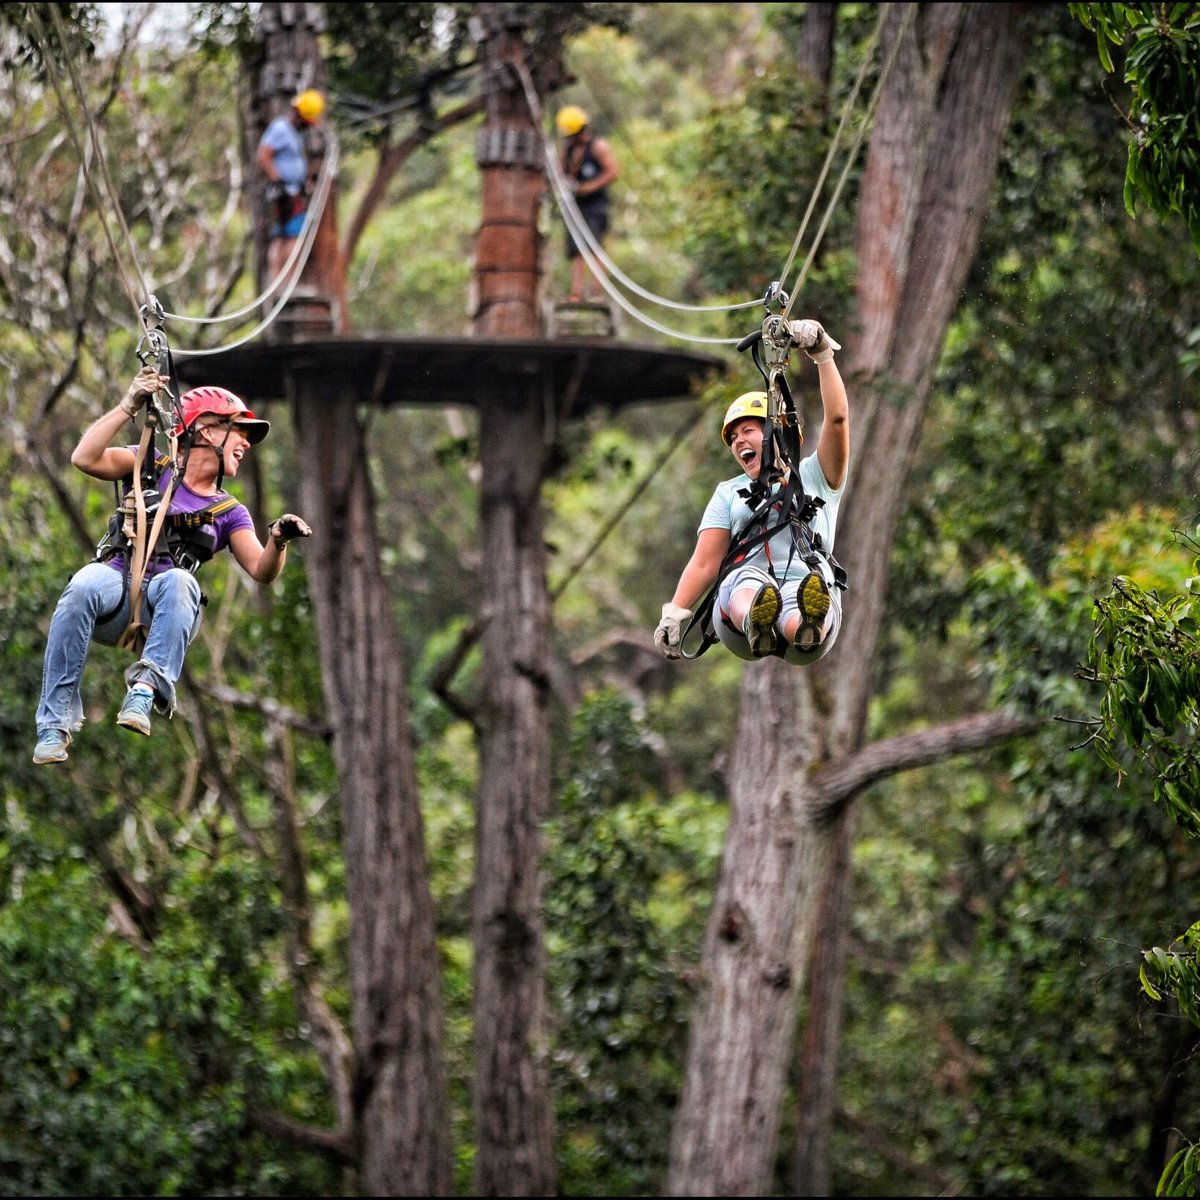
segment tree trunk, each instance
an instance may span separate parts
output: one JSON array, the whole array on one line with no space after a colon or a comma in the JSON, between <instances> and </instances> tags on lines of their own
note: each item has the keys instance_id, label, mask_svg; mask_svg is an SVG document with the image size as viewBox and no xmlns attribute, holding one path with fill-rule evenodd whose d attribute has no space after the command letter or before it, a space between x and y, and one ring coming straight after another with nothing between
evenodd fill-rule
<instances>
[{"instance_id":1,"label":"tree trunk","mask_svg":"<svg viewBox=\"0 0 1200 1200\"><path fill-rule=\"evenodd\" d=\"M817 106L822 117L827 113L834 55L834 40L836 28L836 3L807 3L796 59L797 73L801 82L807 86L809 100Z\"/></svg>"},{"instance_id":2,"label":"tree trunk","mask_svg":"<svg viewBox=\"0 0 1200 1200\"><path fill-rule=\"evenodd\" d=\"M522 1196L555 1194L555 1167L552 1112L544 1063L544 935L541 911L541 825L549 806L548 671L548 606L540 493L542 453L541 406L517 384L510 405L493 393L482 413L483 654L484 694L473 921L475 960L476 1195Z\"/></svg>"},{"instance_id":3,"label":"tree trunk","mask_svg":"<svg viewBox=\"0 0 1200 1200\"><path fill-rule=\"evenodd\" d=\"M544 465L544 398L537 373L510 381L480 380L483 696L473 912L476 1159L474 1194L482 1196L553 1196L556 1185L553 1114L544 1062L544 933L541 909L541 824L549 809L549 619L541 493ZM510 5L479 5L485 77L496 81L486 98L487 119L477 139L477 157L482 173L482 210L474 263L474 332L479 336L529 338L538 336L539 204L544 185L540 137L512 64L525 58L520 23Z\"/></svg>"},{"instance_id":4,"label":"tree trunk","mask_svg":"<svg viewBox=\"0 0 1200 1200\"><path fill-rule=\"evenodd\" d=\"M812 669L755 663L744 670L726 846L705 948L705 985L697 1003L673 1145L669 1190L678 1195L767 1194L772 1186L780 1106L794 1030L796 991L804 982L830 866L836 858L838 824L813 803L812 769L853 752L861 742L902 489L917 444L934 366L976 247L1022 58L1015 4L923 4L902 44L881 98L861 188L857 242L859 319L856 337L846 336L854 448L847 496L839 522L838 554L851 575L843 628L835 651ZM880 52L886 57L913 5L895 5L889 16Z\"/></svg>"},{"instance_id":5,"label":"tree trunk","mask_svg":"<svg viewBox=\"0 0 1200 1200\"><path fill-rule=\"evenodd\" d=\"M298 443L322 450L307 456L308 467L300 479L302 510L315 532L304 548L319 639L325 700L339 775L350 922L350 987L355 1064L354 1101L363 1193L370 1195L448 1195L451 1187L448 1093L441 1040L440 967L407 710L405 674L390 599L380 567L374 501L367 472L367 453L352 383L334 389L299 377L295 410Z\"/></svg>"},{"instance_id":6,"label":"tree trunk","mask_svg":"<svg viewBox=\"0 0 1200 1200\"><path fill-rule=\"evenodd\" d=\"M830 1142L836 1098L836 1072L842 1025L842 1006L849 925L853 897L851 861L856 809L848 804L838 815L833 862L822 899L811 962L808 1013L798 1062L797 1127L792 1174L792 1191L795 1196L819 1197L832 1195L832 1172Z\"/></svg>"}]
</instances>

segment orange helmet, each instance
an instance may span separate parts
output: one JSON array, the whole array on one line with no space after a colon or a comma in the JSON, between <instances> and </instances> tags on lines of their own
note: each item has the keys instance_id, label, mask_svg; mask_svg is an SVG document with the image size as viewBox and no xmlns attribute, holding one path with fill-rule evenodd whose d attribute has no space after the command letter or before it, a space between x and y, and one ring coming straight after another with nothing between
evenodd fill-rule
<instances>
[{"instance_id":1,"label":"orange helmet","mask_svg":"<svg viewBox=\"0 0 1200 1200\"><path fill-rule=\"evenodd\" d=\"M203 386L187 391L181 398L182 419L178 421L172 433L176 438L193 429L195 423L201 416L212 415L228 417L245 435L251 444L259 444L267 435L271 425L265 420L257 419L240 398L224 388L213 386Z\"/></svg>"}]
</instances>

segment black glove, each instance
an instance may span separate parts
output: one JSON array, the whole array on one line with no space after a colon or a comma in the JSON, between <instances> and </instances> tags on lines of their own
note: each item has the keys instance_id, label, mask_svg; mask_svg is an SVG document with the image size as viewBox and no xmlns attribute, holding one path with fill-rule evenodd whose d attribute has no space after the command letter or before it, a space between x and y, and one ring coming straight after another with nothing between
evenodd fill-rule
<instances>
[{"instance_id":1,"label":"black glove","mask_svg":"<svg viewBox=\"0 0 1200 1200\"><path fill-rule=\"evenodd\" d=\"M288 512L270 525L269 532L278 549L283 549L287 543L298 537L309 537L313 531L301 518Z\"/></svg>"}]
</instances>

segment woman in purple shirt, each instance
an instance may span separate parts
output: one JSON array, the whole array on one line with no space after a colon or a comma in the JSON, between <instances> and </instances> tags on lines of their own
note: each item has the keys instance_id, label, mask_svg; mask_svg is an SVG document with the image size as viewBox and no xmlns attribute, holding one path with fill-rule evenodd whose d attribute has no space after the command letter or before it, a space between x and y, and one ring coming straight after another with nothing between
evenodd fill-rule
<instances>
[{"instance_id":1,"label":"woman in purple shirt","mask_svg":"<svg viewBox=\"0 0 1200 1200\"><path fill-rule=\"evenodd\" d=\"M238 397L222 388L200 387L182 395L182 419L174 431L179 451L176 462L164 464L158 474L158 494L170 493L163 537L146 563L137 617L145 627L145 642L138 660L126 672L127 691L116 724L149 736L151 709L171 717L175 706L175 688L189 646L200 626L201 594L194 572L201 562L228 546L241 567L258 583L271 584L283 570L289 540L310 535L309 525L291 513L272 523L266 545L259 542L248 510L219 489L225 477L235 477L246 453L269 433L269 422L255 418ZM125 545L112 546L106 537L95 559L75 574L57 603L48 634L41 695L36 713L37 739L33 760L37 765L65 761L69 744L83 722L81 679L91 641L115 646L127 630L133 610ZM137 374L120 403L93 423L82 436L71 457L72 465L96 479L125 482L126 493L132 488L137 447L109 445L126 421L136 418L149 396L167 388L170 379L148 366ZM170 519L193 513L193 521Z\"/></svg>"}]
</instances>

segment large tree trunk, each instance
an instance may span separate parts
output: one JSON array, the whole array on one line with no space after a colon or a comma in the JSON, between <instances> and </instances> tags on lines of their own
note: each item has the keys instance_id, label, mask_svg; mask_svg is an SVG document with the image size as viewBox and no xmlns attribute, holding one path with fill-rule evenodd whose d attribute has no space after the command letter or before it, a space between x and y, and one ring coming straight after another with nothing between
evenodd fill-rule
<instances>
[{"instance_id":1,"label":"large tree trunk","mask_svg":"<svg viewBox=\"0 0 1200 1200\"><path fill-rule=\"evenodd\" d=\"M511 406L493 392L482 414L483 643L484 699L473 914L475 1051L476 1195L522 1196L555 1194L555 1164L552 1112L544 1063L544 936L541 909L541 828L549 803L549 700L548 605L540 497L542 429L541 406L517 382Z\"/></svg>"},{"instance_id":2,"label":"large tree trunk","mask_svg":"<svg viewBox=\"0 0 1200 1200\"><path fill-rule=\"evenodd\" d=\"M484 680L473 902L476 1196L553 1196L556 1177L553 1116L544 1057L544 935L541 908L541 824L549 807L549 619L541 490L544 466L544 398L537 374L508 380L480 379L483 668ZM532 338L539 333L536 299L539 270L538 208L544 185L540 136L512 65L525 59L519 15L509 5L483 4L478 7L484 36L480 55L495 86L486 95L487 119L477 139L477 157L482 173L482 210L474 261L474 332L479 336Z\"/></svg>"},{"instance_id":3,"label":"large tree trunk","mask_svg":"<svg viewBox=\"0 0 1200 1200\"><path fill-rule=\"evenodd\" d=\"M771 1190L783 1082L793 1040L798 989L803 986L837 841L838 820L822 808L810 775L815 767L853 752L861 742L902 489L915 449L941 344L977 243L1022 58L1014 4L924 4L904 39L880 101L858 204L859 330L846 336L854 446L851 478L839 525L838 553L851 575L844 624L837 647L822 663L805 671L771 662L745 668L731 788L730 825L705 948L705 982L691 1031L684 1089L673 1142L670 1191L680 1195L762 1195ZM888 18L881 51L886 56L913 5L895 5Z\"/></svg>"},{"instance_id":4,"label":"large tree trunk","mask_svg":"<svg viewBox=\"0 0 1200 1200\"><path fill-rule=\"evenodd\" d=\"M309 456L300 483L303 512L315 530L304 550L312 590L327 710L339 775L350 921L350 986L355 1063L354 1096L362 1191L369 1195L449 1195L451 1186L448 1094L441 1039L440 969L406 702L405 672L390 599L380 568L374 501L367 472L367 454L352 384L342 384L332 395L302 376L298 379L295 406L298 443L322 450Z\"/></svg>"},{"instance_id":5,"label":"large tree trunk","mask_svg":"<svg viewBox=\"0 0 1200 1200\"><path fill-rule=\"evenodd\" d=\"M810 966L808 1015L798 1059L797 1126L792 1173L792 1191L795 1196L819 1197L831 1195L832 1181L830 1142L836 1095L836 1073L841 1034L846 952L853 899L851 861L856 809L850 804L838 814L834 855L820 908Z\"/></svg>"}]
</instances>

